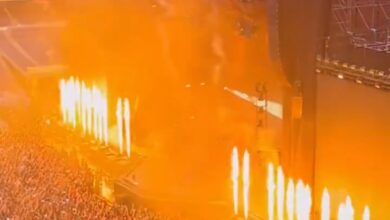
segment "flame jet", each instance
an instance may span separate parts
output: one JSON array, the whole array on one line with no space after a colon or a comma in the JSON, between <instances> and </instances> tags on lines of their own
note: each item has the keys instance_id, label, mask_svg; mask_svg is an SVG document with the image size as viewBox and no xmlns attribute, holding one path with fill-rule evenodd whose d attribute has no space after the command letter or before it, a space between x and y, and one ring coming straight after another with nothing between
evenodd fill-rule
<instances>
[{"instance_id":1,"label":"flame jet","mask_svg":"<svg viewBox=\"0 0 390 220\"><path fill-rule=\"evenodd\" d=\"M270 163L268 166L268 177L267 181L268 199L268 219L270 220L274 220L274 205L275 201L274 194L275 189L274 176L274 168L273 164Z\"/></svg>"},{"instance_id":2,"label":"flame jet","mask_svg":"<svg viewBox=\"0 0 390 220\"><path fill-rule=\"evenodd\" d=\"M304 216L305 196L305 187L302 180L298 180L295 191L295 209L296 219L299 220L304 220Z\"/></svg>"},{"instance_id":3,"label":"flame jet","mask_svg":"<svg viewBox=\"0 0 390 220\"><path fill-rule=\"evenodd\" d=\"M295 205L294 207L295 197L295 192L294 183L292 179L289 179L287 188L286 199L286 203L287 219L289 220L293 220L294 218L294 211Z\"/></svg>"},{"instance_id":4,"label":"flame jet","mask_svg":"<svg viewBox=\"0 0 390 220\"><path fill-rule=\"evenodd\" d=\"M243 163L243 189L244 215L245 219L248 219L249 213L249 197L250 179L250 157L248 151L246 150L244 154Z\"/></svg>"},{"instance_id":5,"label":"flame jet","mask_svg":"<svg viewBox=\"0 0 390 220\"><path fill-rule=\"evenodd\" d=\"M232 170L231 174L231 178L233 186L233 200L234 214L237 215L238 215L238 190L239 184L238 186L239 170L239 163L238 152L237 147L234 147L232 152L231 161Z\"/></svg>"},{"instance_id":6,"label":"flame jet","mask_svg":"<svg viewBox=\"0 0 390 220\"><path fill-rule=\"evenodd\" d=\"M327 188L325 188L322 195L321 208L321 220L330 220L330 196Z\"/></svg>"},{"instance_id":7,"label":"flame jet","mask_svg":"<svg viewBox=\"0 0 390 220\"><path fill-rule=\"evenodd\" d=\"M368 206L365 206L362 219L365 220L370 220L370 211Z\"/></svg>"},{"instance_id":8,"label":"flame jet","mask_svg":"<svg viewBox=\"0 0 390 220\"><path fill-rule=\"evenodd\" d=\"M122 100L123 99L119 98L117 100L116 117L117 115L117 134L119 150L120 154L123 154L123 122L122 105Z\"/></svg>"},{"instance_id":9,"label":"flame jet","mask_svg":"<svg viewBox=\"0 0 390 220\"><path fill-rule=\"evenodd\" d=\"M124 110L125 128L125 134L126 146L127 156L130 157L131 153L131 132L130 128L131 124L130 121L131 119L129 99L128 101L127 97L124 101Z\"/></svg>"},{"instance_id":10,"label":"flame jet","mask_svg":"<svg viewBox=\"0 0 390 220\"><path fill-rule=\"evenodd\" d=\"M284 218L284 193L285 195L284 186L284 174L282 168L279 166L277 170L277 216L278 220L283 220Z\"/></svg>"}]
</instances>

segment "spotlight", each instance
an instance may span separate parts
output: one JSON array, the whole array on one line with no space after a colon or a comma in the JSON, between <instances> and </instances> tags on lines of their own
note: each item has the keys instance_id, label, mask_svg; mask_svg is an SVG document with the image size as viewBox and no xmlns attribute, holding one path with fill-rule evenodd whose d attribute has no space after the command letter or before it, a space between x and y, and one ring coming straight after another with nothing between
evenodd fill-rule
<instances>
[{"instance_id":1,"label":"spotlight","mask_svg":"<svg viewBox=\"0 0 390 220\"><path fill-rule=\"evenodd\" d=\"M344 78L343 74L339 74L336 76L340 79L344 79Z\"/></svg>"},{"instance_id":2,"label":"spotlight","mask_svg":"<svg viewBox=\"0 0 390 220\"><path fill-rule=\"evenodd\" d=\"M356 83L361 84L362 84L362 80L358 78L356 79Z\"/></svg>"},{"instance_id":3,"label":"spotlight","mask_svg":"<svg viewBox=\"0 0 390 220\"><path fill-rule=\"evenodd\" d=\"M321 73L321 70L317 68L316 67L316 71L315 69L316 73Z\"/></svg>"},{"instance_id":4,"label":"spotlight","mask_svg":"<svg viewBox=\"0 0 390 220\"><path fill-rule=\"evenodd\" d=\"M382 87L377 83L376 82L375 86L378 90L379 89Z\"/></svg>"}]
</instances>

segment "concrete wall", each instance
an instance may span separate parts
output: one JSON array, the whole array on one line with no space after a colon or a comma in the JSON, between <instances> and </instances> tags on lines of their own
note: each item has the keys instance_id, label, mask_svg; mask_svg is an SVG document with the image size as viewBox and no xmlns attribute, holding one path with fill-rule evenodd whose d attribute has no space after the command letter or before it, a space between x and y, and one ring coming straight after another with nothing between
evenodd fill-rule
<instances>
[{"instance_id":1,"label":"concrete wall","mask_svg":"<svg viewBox=\"0 0 390 220\"><path fill-rule=\"evenodd\" d=\"M390 219L390 167L390 93L385 91L325 75L318 75L317 80L318 85L317 104L317 139L315 180L316 184L316 207L320 207L320 201L323 188L328 187L331 194L331 201L332 215L337 217L337 208L339 203L348 193L351 197L355 208L355 219L361 219L364 204L369 204L372 214L372 219Z\"/></svg>"}]
</instances>

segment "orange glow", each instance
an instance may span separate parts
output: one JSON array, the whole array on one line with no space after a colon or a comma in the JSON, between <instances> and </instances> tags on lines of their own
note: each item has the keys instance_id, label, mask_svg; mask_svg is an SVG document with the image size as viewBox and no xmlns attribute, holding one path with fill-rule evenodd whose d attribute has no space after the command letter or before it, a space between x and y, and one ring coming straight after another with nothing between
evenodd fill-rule
<instances>
[{"instance_id":1,"label":"orange glow","mask_svg":"<svg viewBox=\"0 0 390 220\"><path fill-rule=\"evenodd\" d=\"M370 220L370 210L368 206L365 206L362 219L365 220Z\"/></svg>"},{"instance_id":2,"label":"orange glow","mask_svg":"<svg viewBox=\"0 0 390 220\"><path fill-rule=\"evenodd\" d=\"M59 84L60 98L60 106L61 116L64 122L66 121L65 102L65 97L64 97L66 93L66 87L65 80L63 79L61 79Z\"/></svg>"},{"instance_id":3,"label":"orange glow","mask_svg":"<svg viewBox=\"0 0 390 220\"><path fill-rule=\"evenodd\" d=\"M328 190L325 188L322 195L321 208L321 220L330 220L330 196Z\"/></svg>"},{"instance_id":4,"label":"orange glow","mask_svg":"<svg viewBox=\"0 0 390 220\"><path fill-rule=\"evenodd\" d=\"M274 193L275 189L274 176L274 168L273 164L270 163L268 166L268 178L267 182L268 198L268 219L270 220L274 220L274 200L275 202Z\"/></svg>"},{"instance_id":5,"label":"orange glow","mask_svg":"<svg viewBox=\"0 0 390 220\"><path fill-rule=\"evenodd\" d=\"M250 179L250 157L248 151L246 150L244 154L243 163L243 189L244 215L245 219L248 219L249 213L249 197Z\"/></svg>"},{"instance_id":6,"label":"orange glow","mask_svg":"<svg viewBox=\"0 0 390 220\"><path fill-rule=\"evenodd\" d=\"M239 163L238 152L237 147L234 147L232 152L231 161L232 170L231 174L231 178L233 186L233 200L234 214L237 215L238 213L238 189L239 167Z\"/></svg>"},{"instance_id":7,"label":"orange glow","mask_svg":"<svg viewBox=\"0 0 390 220\"><path fill-rule=\"evenodd\" d=\"M350 196L347 196L345 202L341 203L338 210L338 220L353 220L354 218L354 210L352 204L352 202Z\"/></svg>"},{"instance_id":8,"label":"orange glow","mask_svg":"<svg viewBox=\"0 0 390 220\"><path fill-rule=\"evenodd\" d=\"M282 168L279 166L277 170L277 216L278 220L283 220L284 218L284 193L285 195L284 186L284 174Z\"/></svg>"},{"instance_id":9,"label":"orange glow","mask_svg":"<svg viewBox=\"0 0 390 220\"><path fill-rule=\"evenodd\" d=\"M304 194L303 211L303 220L309 220L311 215L312 198L311 195L311 189L309 185L306 185L304 189Z\"/></svg>"},{"instance_id":10,"label":"orange glow","mask_svg":"<svg viewBox=\"0 0 390 220\"><path fill-rule=\"evenodd\" d=\"M76 97L76 92L75 81L73 77L71 77L69 83L70 83L69 87L70 91L69 90L70 96L68 97L69 99L69 105L70 109L69 110L71 121L71 123L74 129L76 126L76 101L75 103Z\"/></svg>"},{"instance_id":11,"label":"orange glow","mask_svg":"<svg viewBox=\"0 0 390 220\"><path fill-rule=\"evenodd\" d=\"M97 101L98 103L98 122L99 126L98 135L98 139L102 144L104 137L104 103L105 101L100 91L99 92L99 96Z\"/></svg>"},{"instance_id":12,"label":"orange glow","mask_svg":"<svg viewBox=\"0 0 390 220\"><path fill-rule=\"evenodd\" d=\"M338 215L337 219L340 220L348 220L348 217L346 213L346 208L344 203L341 203L339 206L338 211Z\"/></svg>"},{"instance_id":13,"label":"orange glow","mask_svg":"<svg viewBox=\"0 0 390 220\"><path fill-rule=\"evenodd\" d=\"M98 120L99 122L98 111L98 91L96 87L94 86L93 85L92 92L92 97L93 115L93 135L95 139L98 139L99 125Z\"/></svg>"},{"instance_id":14,"label":"orange glow","mask_svg":"<svg viewBox=\"0 0 390 220\"><path fill-rule=\"evenodd\" d=\"M123 126L122 103L122 99L118 97L117 102L116 114L117 120L117 134L119 150L120 153L123 154Z\"/></svg>"},{"instance_id":15,"label":"orange glow","mask_svg":"<svg viewBox=\"0 0 390 220\"><path fill-rule=\"evenodd\" d=\"M296 219L299 220L303 220L304 218L304 213L305 195L305 188L303 183L302 180L298 180L295 191L295 209Z\"/></svg>"},{"instance_id":16,"label":"orange glow","mask_svg":"<svg viewBox=\"0 0 390 220\"><path fill-rule=\"evenodd\" d=\"M131 153L131 144L130 121L131 114L130 113L130 107L129 100L126 98L124 101L124 110L125 128L125 134L126 146L127 156L130 157Z\"/></svg>"},{"instance_id":17,"label":"orange glow","mask_svg":"<svg viewBox=\"0 0 390 220\"><path fill-rule=\"evenodd\" d=\"M348 219L346 220L353 220L354 218L354 210L350 196L347 196L346 203L345 201L346 212L348 216Z\"/></svg>"},{"instance_id":18,"label":"orange glow","mask_svg":"<svg viewBox=\"0 0 390 220\"><path fill-rule=\"evenodd\" d=\"M87 120L87 128L88 134L90 134L91 135L93 131L93 108L92 93L91 89L86 88L86 102Z\"/></svg>"},{"instance_id":19,"label":"orange glow","mask_svg":"<svg viewBox=\"0 0 390 220\"><path fill-rule=\"evenodd\" d=\"M91 89L86 86L85 82L73 77L69 77L67 80L61 79L59 83L60 89L60 102L62 118L64 123L70 125L74 128L80 127L84 134L92 134L93 137L103 143L108 144L108 112L107 99L105 94L94 85Z\"/></svg>"},{"instance_id":20,"label":"orange glow","mask_svg":"<svg viewBox=\"0 0 390 220\"><path fill-rule=\"evenodd\" d=\"M87 130L87 90L86 86L84 82L82 82L81 89L81 120L83 133L86 134Z\"/></svg>"},{"instance_id":21,"label":"orange glow","mask_svg":"<svg viewBox=\"0 0 390 220\"><path fill-rule=\"evenodd\" d=\"M287 216L288 220L293 220L294 218L294 208L295 194L294 183L292 179L289 179L287 188L286 199L286 206Z\"/></svg>"},{"instance_id":22,"label":"orange glow","mask_svg":"<svg viewBox=\"0 0 390 220\"><path fill-rule=\"evenodd\" d=\"M105 98L103 103L103 107L104 127L103 125L104 129L104 143L107 147L108 143L109 136L108 119L108 105L107 98Z\"/></svg>"},{"instance_id":23,"label":"orange glow","mask_svg":"<svg viewBox=\"0 0 390 220\"><path fill-rule=\"evenodd\" d=\"M76 118L76 125L78 121L80 124L81 122L81 85L80 80L76 78L75 83L75 101L76 115L75 120Z\"/></svg>"}]
</instances>

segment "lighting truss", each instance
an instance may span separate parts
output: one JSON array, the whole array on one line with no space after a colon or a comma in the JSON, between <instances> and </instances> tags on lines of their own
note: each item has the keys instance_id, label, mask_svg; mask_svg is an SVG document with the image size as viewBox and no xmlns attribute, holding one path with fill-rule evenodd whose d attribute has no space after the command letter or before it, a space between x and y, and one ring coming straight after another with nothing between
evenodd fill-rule
<instances>
[{"instance_id":1,"label":"lighting truss","mask_svg":"<svg viewBox=\"0 0 390 220\"><path fill-rule=\"evenodd\" d=\"M327 74L338 78L347 80L355 82L359 84L375 87L375 88L390 91L390 72L386 72L381 70L373 69L368 69L363 66L352 65L354 64L343 63L337 60L331 60L327 58L324 59L317 55L316 69L316 73L321 74Z\"/></svg>"},{"instance_id":2,"label":"lighting truss","mask_svg":"<svg viewBox=\"0 0 390 220\"><path fill-rule=\"evenodd\" d=\"M331 10L334 23L338 26L341 32L345 35L350 38L350 42L357 47L365 48L380 52L390 53L390 0L332 0L332 6Z\"/></svg>"}]
</instances>

